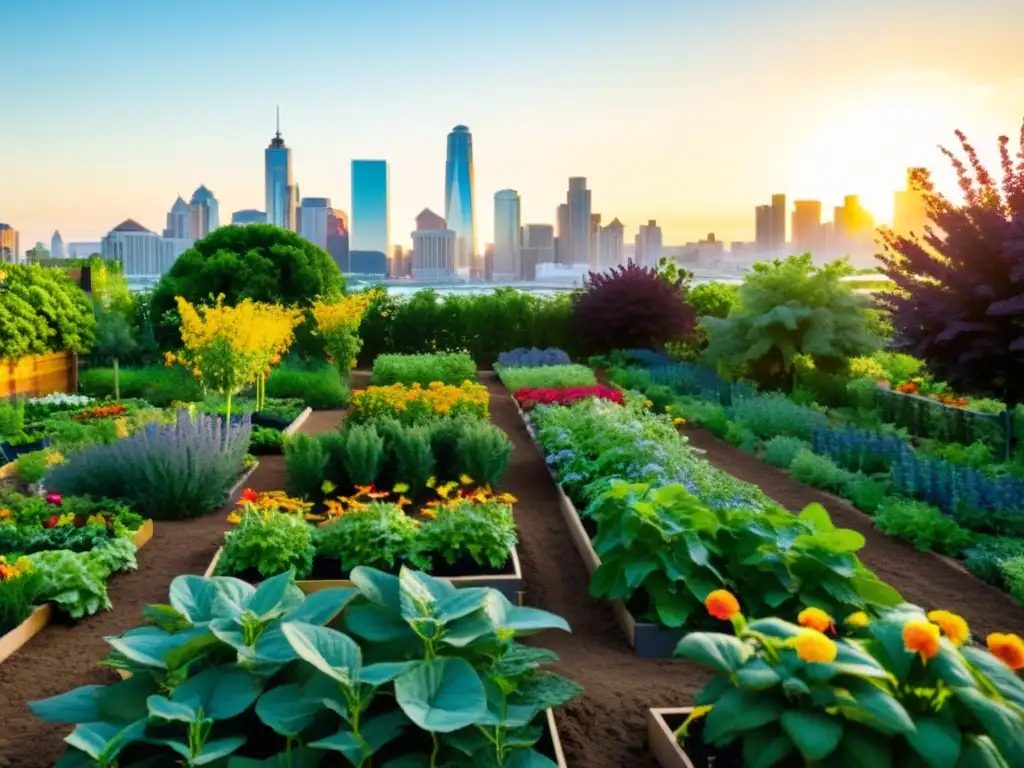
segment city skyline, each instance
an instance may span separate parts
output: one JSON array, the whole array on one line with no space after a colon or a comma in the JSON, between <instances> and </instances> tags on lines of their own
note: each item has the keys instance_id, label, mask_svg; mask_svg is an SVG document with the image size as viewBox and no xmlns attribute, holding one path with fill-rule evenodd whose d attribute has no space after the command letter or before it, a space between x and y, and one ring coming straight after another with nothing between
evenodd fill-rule
<instances>
[{"instance_id":1,"label":"city skyline","mask_svg":"<svg viewBox=\"0 0 1024 768\"><path fill-rule=\"evenodd\" d=\"M651 0L625 14L609 2L545 4L543 26L529 21L540 3L526 0L513 10L450 1L430 10L396 1L353 10L345 25L345 46L336 46L336 30L278 14L266 24L273 3L223 1L215 8L188 0L176 6L185 15L205 9L194 36L165 47L155 11L116 0L53 1L0 11L10 42L9 57L28 63L7 94L0 139L19 150L5 158L4 175L17 181L0 189L0 219L21 232L22 249L59 229L69 241L94 240L128 217L158 231L174 196L203 182L216 191L224 211L265 208L261 150L266 148L278 102L297 181L307 193L328 198L350 213L348 163L363 156L387 159L391 174L391 240L407 245L414 216L425 207L444 212L442 135L462 123L474 132L477 252L494 226L489 198L501 188L520 191L523 221L552 223L568 177L585 176L593 193L592 210L620 219L630 235L652 217L663 227L665 242L691 241L713 230L721 240L754 240L752 208L775 193L821 201L826 212L854 193L879 222L888 222L907 167L923 164L938 173L941 188L956 192L936 143L951 144L956 127L974 138L985 160L997 134L1015 132L1024 102L1024 80L1011 65L1020 59L1013 32L1024 20L1024 8L1010 0L982 0L971 9L977 34L960 40L958 2L939 0L930 4L926 31L914 11L868 0L852 12L839 2L795 0L782 9L735 0L700 9ZM444 30L466 33L465 61L452 96L424 98L423 81L451 79L450 62L430 55ZM163 99L176 88L180 61L205 55L204 77L219 86L189 91L187 105ZM289 67L266 70L266 46L288 40ZM402 44L366 69L381 35L392 36ZM51 35L52 54L41 60L33 46L43 28ZM236 88L259 72L260 88ZM948 57L949 37L959 40L955 62ZM360 72L337 89L337 73ZM550 88L550 72L564 70L557 89ZM510 49L516 66L490 52ZM99 41L117 38L119 46L99 47ZM330 5L310 0L311 13ZM651 29L648 10L660 19Z\"/></svg>"}]
</instances>

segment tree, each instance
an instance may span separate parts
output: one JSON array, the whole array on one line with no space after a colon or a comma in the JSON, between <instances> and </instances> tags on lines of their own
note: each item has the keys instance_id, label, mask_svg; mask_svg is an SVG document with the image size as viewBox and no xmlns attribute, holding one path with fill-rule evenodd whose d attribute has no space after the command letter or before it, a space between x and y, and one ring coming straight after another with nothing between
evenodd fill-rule
<instances>
[{"instance_id":1,"label":"tree","mask_svg":"<svg viewBox=\"0 0 1024 768\"><path fill-rule=\"evenodd\" d=\"M926 170L917 172L911 181L923 197L930 222L918 237L907 237L883 230L883 272L893 281L894 289L878 295L878 304L889 312L894 329L893 347L924 360L930 373L963 393L993 395L1015 405L1024 400L1024 160L1024 124L1015 165L1006 135L999 138L1002 179L998 182L982 164L962 131L955 132L966 161L947 149L941 148L956 172L965 201L958 205L936 191Z\"/></svg>"},{"instance_id":2,"label":"tree","mask_svg":"<svg viewBox=\"0 0 1024 768\"><path fill-rule=\"evenodd\" d=\"M318 335L322 337L326 352L330 355L344 382L349 384L351 371L355 364L362 345L358 333L362 319L368 308L383 292L379 290L371 290L342 297L336 302L330 303L319 301L314 304L312 312L316 325Z\"/></svg>"},{"instance_id":3,"label":"tree","mask_svg":"<svg viewBox=\"0 0 1024 768\"><path fill-rule=\"evenodd\" d=\"M77 284L62 270L30 265L0 264L0 359L12 359L55 351L86 352L94 342L95 320L90 300Z\"/></svg>"},{"instance_id":4,"label":"tree","mask_svg":"<svg viewBox=\"0 0 1024 768\"><path fill-rule=\"evenodd\" d=\"M584 282L584 288L573 296L574 323L577 331L594 352L607 352L612 350L659 347L668 342L690 337L694 331L695 315L686 298L685 276L672 281L653 269L641 267L631 261L626 265L601 273L591 272Z\"/></svg>"},{"instance_id":5,"label":"tree","mask_svg":"<svg viewBox=\"0 0 1024 768\"><path fill-rule=\"evenodd\" d=\"M872 331L873 320L870 300L855 293L851 284L843 279L853 272L845 258L820 267L814 265L810 254L769 262L759 262L745 276L738 293L738 302L725 318L706 318L702 321L710 337L705 357L716 362L727 374L746 376L765 386L791 388L795 374L795 360L799 354L811 358L816 368L828 373L844 372L851 358L871 353L880 347L881 341Z\"/></svg>"},{"instance_id":6,"label":"tree","mask_svg":"<svg viewBox=\"0 0 1024 768\"><path fill-rule=\"evenodd\" d=\"M155 288L152 298L152 314L160 341L167 346L176 345L179 320L175 298L181 296L194 305L205 302L218 295L223 295L225 304L234 305L247 298L257 302L308 307L317 299L335 300L343 294L344 280L332 258L327 252L293 232L271 225L254 224L245 226L226 226L215 230L181 255Z\"/></svg>"},{"instance_id":7,"label":"tree","mask_svg":"<svg viewBox=\"0 0 1024 768\"><path fill-rule=\"evenodd\" d=\"M101 357L112 361L113 371L114 399L120 401L119 374L119 360L124 357L133 353L138 345L135 339L132 327L127 317L120 312L105 308L97 304L95 310L97 323L96 338L93 353Z\"/></svg>"}]
</instances>

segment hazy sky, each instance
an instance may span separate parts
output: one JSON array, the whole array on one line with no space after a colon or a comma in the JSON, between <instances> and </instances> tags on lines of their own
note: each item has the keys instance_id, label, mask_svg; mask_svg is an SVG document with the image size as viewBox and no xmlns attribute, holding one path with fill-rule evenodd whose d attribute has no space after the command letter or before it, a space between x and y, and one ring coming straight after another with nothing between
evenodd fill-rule
<instances>
[{"instance_id":1,"label":"hazy sky","mask_svg":"<svg viewBox=\"0 0 1024 768\"><path fill-rule=\"evenodd\" d=\"M159 232L172 201L205 183L219 199L222 223L238 208L264 208L263 151L273 133L276 103L303 197L330 197L334 205L349 211L351 158L385 158L390 162L392 241L408 243L414 216L425 206L443 214L445 135L456 123L470 126L474 141L480 244L493 238L493 192L510 187L521 191L524 222L552 222L571 175L588 177L595 212L624 221L630 243L638 224L652 217L662 224L667 245L714 233L721 239L753 239L753 207L777 192L836 205L844 193L857 193L881 220L891 217L892 191L902 186L906 165L947 169L935 146L961 127L989 157L999 133L1017 134L1024 111L1024 4L1019 0L657 0L430 0L274 0L0 0L3 55L0 59L0 219L20 230L22 251L59 228L66 240L95 240L128 216Z\"/></svg>"}]
</instances>

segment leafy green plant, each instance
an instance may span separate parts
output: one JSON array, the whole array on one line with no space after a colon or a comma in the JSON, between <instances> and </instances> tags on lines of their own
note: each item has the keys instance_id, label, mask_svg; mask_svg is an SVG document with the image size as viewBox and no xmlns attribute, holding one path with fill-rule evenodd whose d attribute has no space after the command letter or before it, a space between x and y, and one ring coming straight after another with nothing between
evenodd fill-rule
<instances>
[{"instance_id":1,"label":"leafy green plant","mask_svg":"<svg viewBox=\"0 0 1024 768\"><path fill-rule=\"evenodd\" d=\"M502 381L508 390L512 392L522 388L532 388L549 387L554 388L595 386L597 382L594 372L587 366L574 364L566 365L532 367L520 367L504 369L499 374Z\"/></svg>"},{"instance_id":2,"label":"leafy green plant","mask_svg":"<svg viewBox=\"0 0 1024 768\"><path fill-rule=\"evenodd\" d=\"M49 468L49 464L50 452L46 450L41 450L18 455L17 461L18 475L25 482L29 484L38 484L46 474Z\"/></svg>"},{"instance_id":3,"label":"leafy green plant","mask_svg":"<svg viewBox=\"0 0 1024 768\"><path fill-rule=\"evenodd\" d=\"M120 368L119 373L119 386L122 398L140 398L160 407L167 407L174 403L196 402L203 399L202 387L198 380L182 367L169 368L155 365L142 368ZM97 398L114 397L114 373L112 368L99 367L81 370L79 376L79 388L84 394Z\"/></svg>"},{"instance_id":4,"label":"leafy green plant","mask_svg":"<svg viewBox=\"0 0 1024 768\"><path fill-rule=\"evenodd\" d=\"M371 381L374 386L385 386L393 384L410 385L417 382L424 386L436 382L457 386L468 380L476 381L476 364L468 354L461 353L408 354L388 354L378 356L373 363Z\"/></svg>"},{"instance_id":5,"label":"leafy green plant","mask_svg":"<svg viewBox=\"0 0 1024 768\"><path fill-rule=\"evenodd\" d=\"M457 440L456 449L460 474L467 474L478 483L496 486L504 475L511 457L512 445L507 435L499 428L489 423L477 422L468 424Z\"/></svg>"},{"instance_id":6,"label":"leafy green plant","mask_svg":"<svg viewBox=\"0 0 1024 768\"><path fill-rule=\"evenodd\" d=\"M314 498L320 493L325 477L325 471L328 459L323 443L317 438L299 433L291 436L284 441L284 458L288 489L293 496L304 498Z\"/></svg>"},{"instance_id":7,"label":"leafy green plant","mask_svg":"<svg viewBox=\"0 0 1024 768\"><path fill-rule=\"evenodd\" d=\"M108 541L89 551L77 553L66 550L38 552L29 556L32 567L40 576L36 599L40 602L53 602L57 608L75 620L112 607L107 589L107 580L112 573L119 571L131 571L137 568L134 543L129 539L121 538Z\"/></svg>"},{"instance_id":8,"label":"leafy green plant","mask_svg":"<svg viewBox=\"0 0 1024 768\"><path fill-rule=\"evenodd\" d=\"M942 514L939 509L924 502L909 500L901 497L889 496L880 504L875 514L875 524L884 534L905 538L917 548L923 550L933 550L942 554L957 555L972 542L971 533L962 528L952 519Z\"/></svg>"},{"instance_id":9,"label":"leafy green plant","mask_svg":"<svg viewBox=\"0 0 1024 768\"><path fill-rule=\"evenodd\" d=\"M777 393L768 393L739 400L733 407L732 419L741 427L749 429L759 438L765 440L781 435L795 437L805 441L811 441L815 431L828 425L827 417L821 412L809 407L797 404L785 396Z\"/></svg>"},{"instance_id":10,"label":"leafy green plant","mask_svg":"<svg viewBox=\"0 0 1024 768\"><path fill-rule=\"evenodd\" d=\"M42 578L38 571L34 570L29 560L13 561L0 557L0 636L17 627L32 613L36 604Z\"/></svg>"},{"instance_id":11,"label":"leafy green plant","mask_svg":"<svg viewBox=\"0 0 1024 768\"><path fill-rule=\"evenodd\" d=\"M275 368L265 382L267 398L299 399L307 406L317 410L327 410L345 408L349 403L351 398L350 393L337 368L331 365L298 365L291 363Z\"/></svg>"},{"instance_id":12,"label":"leafy green plant","mask_svg":"<svg viewBox=\"0 0 1024 768\"><path fill-rule=\"evenodd\" d=\"M852 473L840 467L827 457L816 454L810 451L805 450L797 453L790 465L790 471L793 478L799 482L830 492L838 493L855 477Z\"/></svg>"},{"instance_id":13,"label":"leafy green plant","mask_svg":"<svg viewBox=\"0 0 1024 768\"><path fill-rule=\"evenodd\" d=\"M428 481L435 474L435 462L431 449L430 430L422 426L409 426L400 431L393 446L397 476L399 480L407 485L414 498L419 495L426 486Z\"/></svg>"},{"instance_id":14,"label":"leafy green plant","mask_svg":"<svg viewBox=\"0 0 1024 768\"><path fill-rule=\"evenodd\" d=\"M63 270L46 268L38 265L4 263L0 286L0 359L16 360L24 356L65 350L77 353L86 352L93 343L96 325L91 303L85 293Z\"/></svg>"},{"instance_id":15,"label":"leafy green plant","mask_svg":"<svg viewBox=\"0 0 1024 768\"><path fill-rule=\"evenodd\" d=\"M345 452L343 461L348 478L355 485L371 485L379 478L384 456L384 443L373 423L351 425L345 432Z\"/></svg>"},{"instance_id":16,"label":"leafy green plant","mask_svg":"<svg viewBox=\"0 0 1024 768\"><path fill-rule=\"evenodd\" d=\"M503 503L479 503L466 501L458 503L436 507L431 518L421 526L415 541L415 562L428 570L433 570L432 565L437 557L452 566L467 557L479 565L487 564L494 569L500 569L507 563L517 542L516 528L511 506Z\"/></svg>"},{"instance_id":17,"label":"leafy green plant","mask_svg":"<svg viewBox=\"0 0 1024 768\"><path fill-rule=\"evenodd\" d=\"M376 567L391 570L408 559L419 531L417 523L394 504L372 502L363 509L347 511L343 516L316 530L315 539L317 555L339 561L342 571L349 571L359 566Z\"/></svg>"},{"instance_id":18,"label":"leafy green plant","mask_svg":"<svg viewBox=\"0 0 1024 768\"><path fill-rule=\"evenodd\" d=\"M299 579L305 578L312 570L315 551L313 528L302 517L292 513L284 513L274 509L259 510L246 506L235 529L226 534L223 549L217 563L216 574L226 576L235 576L254 570L264 579L292 570Z\"/></svg>"},{"instance_id":19,"label":"leafy green plant","mask_svg":"<svg viewBox=\"0 0 1024 768\"><path fill-rule=\"evenodd\" d=\"M1024 539L1014 538L996 538L991 540L981 541L964 551L964 562L969 571L979 578L988 583L1000 587L1004 587L1005 583L1001 566L1004 561L1024 555Z\"/></svg>"},{"instance_id":20,"label":"leafy green plant","mask_svg":"<svg viewBox=\"0 0 1024 768\"><path fill-rule=\"evenodd\" d=\"M863 476L854 476L845 486L842 490L843 497L851 501L857 509L871 515L874 514L888 493L888 489L885 483Z\"/></svg>"},{"instance_id":21,"label":"leafy green plant","mask_svg":"<svg viewBox=\"0 0 1024 768\"><path fill-rule=\"evenodd\" d=\"M999 566L1005 584L1012 597L1019 603L1024 604L1024 555L1019 554L1000 561Z\"/></svg>"},{"instance_id":22,"label":"leafy green plant","mask_svg":"<svg viewBox=\"0 0 1024 768\"><path fill-rule=\"evenodd\" d=\"M249 451L252 455L271 455L283 453L284 434L277 429L257 426L253 428Z\"/></svg>"},{"instance_id":23,"label":"leafy green plant","mask_svg":"<svg viewBox=\"0 0 1024 768\"><path fill-rule=\"evenodd\" d=\"M767 464L784 469L788 469L797 455L802 451L807 451L811 449L810 443L798 438L783 435L779 435L766 441L762 449L762 458Z\"/></svg>"}]
</instances>

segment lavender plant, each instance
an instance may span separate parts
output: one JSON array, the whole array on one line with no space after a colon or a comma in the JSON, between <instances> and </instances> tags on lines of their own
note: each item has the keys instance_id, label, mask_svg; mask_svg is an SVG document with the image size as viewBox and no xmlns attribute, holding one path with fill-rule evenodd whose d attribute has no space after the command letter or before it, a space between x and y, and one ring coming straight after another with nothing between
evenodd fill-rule
<instances>
[{"instance_id":1,"label":"lavender plant","mask_svg":"<svg viewBox=\"0 0 1024 768\"><path fill-rule=\"evenodd\" d=\"M153 519L174 519L198 516L224 505L230 488L238 478L251 438L251 423L247 414L240 423L230 425L229 439L225 440L222 418L200 414L190 417L188 411L181 410L172 424L149 423L134 435L111 445L95 445L74 454L50 473L45 482L47 489L67 495L86 495L115 499L130 505L140 514Z\"/></svg>"},{"instance_id":2,"label":"lavender plant","mask_svg":"<svg viewBox=\"0 0 1024 768\"><path fill-rule=\"evenodd\" d=\"M542 349L534 347L532 348L518 348L500 354L497 362L499 367L503 368L512 367L541 367L571 364L571 360L567 353L560 349L554 348L548 348Z\"/></svg>"}]
</instances>

